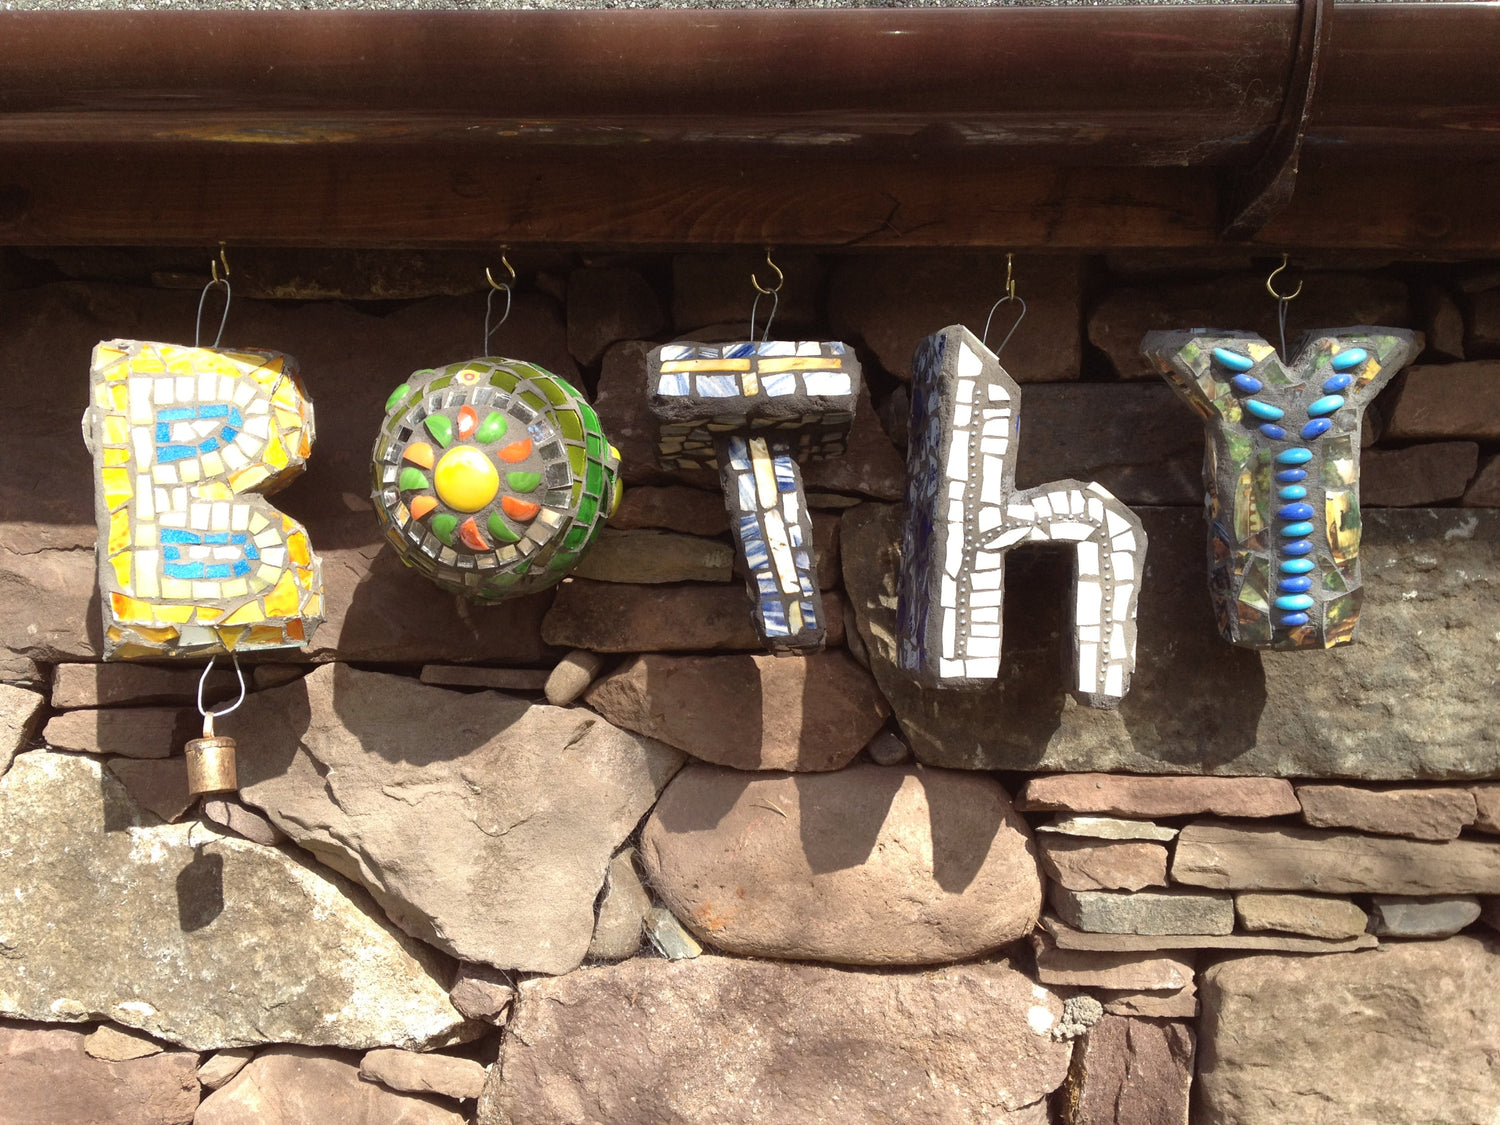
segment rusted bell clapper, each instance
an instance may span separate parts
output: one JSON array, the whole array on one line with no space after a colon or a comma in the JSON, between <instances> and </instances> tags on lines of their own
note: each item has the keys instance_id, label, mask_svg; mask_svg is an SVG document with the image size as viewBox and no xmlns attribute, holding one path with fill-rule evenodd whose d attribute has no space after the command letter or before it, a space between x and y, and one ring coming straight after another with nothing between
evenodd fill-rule
<instances>
[{"instance_id":1,"label":"rusted bell clapper","mask_svg":"<svg viewBox=\"0 0 1500 1125\"><path fill-rule=\"evenodd\" d=\"M188 788L191 797L238 791L235 739L214 734L214 715L210 712L204 714L203 736L188 742L185 748L188 776Z\"/></svg>"}]
</instances>

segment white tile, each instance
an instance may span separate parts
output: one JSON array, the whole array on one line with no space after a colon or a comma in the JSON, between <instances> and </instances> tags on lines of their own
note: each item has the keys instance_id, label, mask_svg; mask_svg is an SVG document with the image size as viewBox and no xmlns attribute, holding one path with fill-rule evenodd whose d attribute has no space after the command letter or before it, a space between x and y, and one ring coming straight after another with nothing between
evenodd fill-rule
<instances>
[{"instance_id":1,"label":"white tile","mask_svg":"<svg viewBox=\"0 0 1500 1125\"><path fill-rule=\"evenodd\" d=\"M1001 654L1001 638L971 638L967 647L968 655L972 658L999 658ZM969 667L973 668L972 660ZM998 673L998 666L995 671Z\"/></svg>"},{"instance_id":2,"label":"white tile","mask_svg":"<svg viewBox=\"0 0 1500 1125\"><path fill-rule=\"evenodd\" d=\"M1003 550L1025 539L1031 530L1029 526L1024 526L1006 531L991 541L984 545L994 551Z\"/></svg>"},{"instance_id":3,"label":"white tile","mask_svg":"<svg viewBox=\"0 0 1500 1125\"><path fill-rule=\"evenodd\" d=\"M1094 525L1068 520L1060 520L1050 523L1047 527L1051 539L1055 541L1078 541L1090 539L1096 532Z\"/></svg>"},{"instance_id":4,"label":"white tile","mask_svg":"<svg viewBox=\"0 0 1500 1125\"><path fill-rule=\"evenodd\" d=\"M1099 551L1097 544L1090 542L1083 542L1077 546L1077 568L1080 576L1099 576L1100 572Z\"/></svg>"},{"instance_id":5,"label":"white tile","mask_svg":"<svg viewBox=\"0 0 1500 1125\"><path fill-rule=\"evenodd\" d=\"M852 390L851 376L847 372L809 371L803 373L803 382L807 394L822 396L841 396L850 394Z\"/></svg>"},{"instance_id":6,"label":"white tile","mask_svg":"<svg viewBox=\"0 0 1500 1125\"><path fill-rule=\"evenodd\" d=\"M1078 645L1077 684L1081 690L1092 692L1096 690L1098 677L1098 648L1096 644L1084 642Z\"/></svg>"},{"instance_id":7,"label":"white tile","mask_svg":"<svg viewBox=\"0 0 1500 1125\"><path fill-rule=\"evenodd\" d=\"M1077 584L1077 591L1075 621L1076 626L1100 624L1102 598L1099 583L1081 579Z\"/></svg>"},{"instance_id":8,"label":"white tile","mask_svg":"<svg viewBox=\"0 0 1500 1125\"><path fill-rule=\"evenodd\" d=\"M982 374L984 367L983 360L966 344L960 344L958 361L956 366L958 376L967 382L969 390L969 396L962 401L972 401L973 380L977 378Z\"/></svg>"},{"instance_id":9,"label":"white tile","mask_svg":"<svg viewBox=\"0 0 1500 1125\"><path fill-rule=\"evenodd\" d=\"M1124 696L1124 675L1122 666L1117 663L1111 663L1106 672L1103 694L1118 698Z\"/></svg>"},{"instance_id":10,"label":"white tile","mask_svg":"<svg viewBox=\"0 0 1500 1125\"><path fill-rule=\"evenodd\" d=\"M1113 576L1116 581L1133 581L1135 577L1135 562L1132 554L1124 551L1117 551L1112 553L1111 560L1113 571Z\"/></svg>"},{"instance_id":11,"label":"white tile","mask_svg":"<svg viewBox=\"0 0 1500 1125\"><path fill-rule=\"evenodd\" d=\"M1115 536L1130 529L1130 523L1113 511L1108 511L1106 515L1108 530L1111 537Z\"/></svg>"}]
</instances>

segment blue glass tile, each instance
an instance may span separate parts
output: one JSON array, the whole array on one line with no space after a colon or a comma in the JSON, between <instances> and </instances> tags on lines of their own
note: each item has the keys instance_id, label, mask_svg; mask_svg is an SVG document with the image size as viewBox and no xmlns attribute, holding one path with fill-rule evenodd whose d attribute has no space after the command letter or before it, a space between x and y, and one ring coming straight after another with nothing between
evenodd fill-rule
<instances>
[{"instance_id":1,"label":"blue glass tile","mask_svg":"<svg viewBox=\"0 0 1500 1125\"><path fill-rule=\"evenodd\" d=\"M1231 379L1231 385L1236 391L1246 394L1254 394L1263 389L1264 385L1260 380L1252 376L1241 374Z\"/></svg>"},{"instance_id":2,"label":"blue glass tile","mask_svg":"<svg viewBox=\"0 0 1500 1125\"><path fill-rule=\"evenodd\" d=\"M234 577L244 577L249 575L252 569L248 561L241 560L234 563L232 569Z\"/></svg>"},{"instance_id":3,"label":"blue glass tile","mask_svg":"<svg viewBox=\"0 0 1500 1125\"><path fill-rule=\"evenodd\" d=\"M1314 524L1308 520L1285 524L1280 530L1279 534L1284 537L1292 539L1298 539L1312 534L1315 529Z\"/></svg>"},{"instance_id":4,"label":"blue glass tile","mask_svg":"<svg viewBox=\"0 0 1500 1125\"><path fill-rule=\"evenodd\" d=\"M1285 505L1278 509L1276 518L1292 521L1303 521L1311 519L1315 512L1311 505L1299 502Z\"/></svg>"},{"instance_id":5,"label":"blue glass tile","mask_svg":"<svg viewBox=\"0 0 1500 1125\"><path fill-rule=\"evenodd\" d=\"M1307 471L1299 468L1290 468L1281 470L1276 473L1276 481L1285 483L1298 482L1304 480L1308 475Z\"/></svg>"},{"instance_id":6,"label":"blue glass tile","mask_svg":"<svg viewBox=\"0 0 1500 1125\"><path fill-rule=\"evenodd\" d=\"M1301 434L1304 440L1313 440L1328 432L1332 427L1332 422L1326 418L1320 418L1309 422L1302 427Z\"/></svg>"},{"instance_id":7,"label":"blue glass tile","mask_svg":"<svg viewBox=\"0 0 1500 1125\"><path fill-rule=\"evenodd\" d=\"M1282 427L1269 423L1262 423L1259 428L1261 433L1270 440L1283 440L1286 436L1286 432Z\"/></svg>"},{"instance_id":8,"label":"blue glass tile","mask_svg":"<svg viewBox=\"0 0 1500 1125\"><path fill-rule=\"evenodd\" d=\"M1298 612L1312 608L1315 603L1313 598L1303 594L1283 595L1275 600L1274 605L1279 609Z\"/></svg>"},{"instance_id":9,"label":"blue glass tile","mask_svg":"<svg viewBox=\"0 0 1500 1125\"><path fill-rule=\"evenodd\" d=\"M163 463L170 463L190 459L197 457L199 452L197 448L193 446L171 444L173 445L158 445L156 455L157 461Z\"/></svg>"},{"instance_id":10,"label":"blue glass tile","mask_svg":"<svg viewBox=\"0 0 1500 1125\"><path fill-rule=\"evenodd\" d=\"M214 580L224 580L230 578L232 573L232 569L230 565L220 563L208 565L205 569L206 578Z\"/></svg>"},{"instance_id":11,"label":"blue glass tile","mask_svg":"<svg viewBox=\"0 0 1500 1125\"><path fill-rule=\"evenodd\" d=\"M1314 546L1311 541L1305 539L1282 544L1279 549L1281 553L1291 556L1304 556L1312 553Z\"/></svg>"},{"instance_id":12,"label":"blue glass tile","mask_svg":"<svg viewBox=\"0 0 1500 1125\"><path fill-rule=\"evenodd\" d=\"M1334 413L1345 405L1345 399L1342 395L1334 394L1328 394L1316 400L1307 407L1307 413L1309 417L1318 417Z\"/></svg>"},{"instance_id":13,"label":"blue glass tile","mask_svg":"<svg viewBox=\"0 0 1500 1125\"><path fill-rule=\"evenodd\" d=\"M156 416L158 422L169 422L194 420L198 415L194 407L176 407L167 408L157 411Z\"/></svg>"},{"instance_id":14,"label":"blue glass tile","mask_svg":"<svg viewBox=\"0 0 1500 1125\"><path fill-rule=\"evenodd\" d=\"M1364 364L1368 359L1368 352L1362 348L1350 348L1342 351L1332 358L1331 365L1336 372L1348 371Z\"/></svg>"},{"instance_id":15,"label":"blue glass tile","mask_svg":"<svg viewBox=\"0 0 1500 1125\"><path fill-rule=\"evenodd\" d=\"M1275 459L1277 463L1285 465L1302 465L1310 462L1313 458L1312 452L1305 448L1295 447L1279 452Z\"/></svg>"},{"instance_id":16,"label":"blue glass tile","mask_svg":"<svg viewBox=\"0 0 1500 1125\"><path fill-rule=\"evenodd\" d=\"M159 534L160 542L165 543L173 543L199 545L202 541L200 533L185 530L169 528L161 528Z\"/></svg>"},{"instance_id":17,"label":"blue glass tile","mask_svg":"<svg viewBox=\"0 0 1500 1125\"><path fill-rule=\"evenodd\" d=\"M1237 372L1249 371L1254 365L1253 361L1248 357L1221 347L1212 349L1212 357L1223 366Z\"/></svg>"},{"instance_id":18,"label":"blue glass tile","mask_svg":"<svg viewBox=\"0 0 1500 1125\"><path fill-rule=\"evenodd\" d=\"M1284 415L1284 410L1254 398L1244 400L1243 406L1246 411L1255 417L1264 421L1275 421L1281 419Z\"/></svg>"},{"instance_id":19,"label":"blue glass tile","mask_svg":"<svg viewBox=\"0 0 1500 1125\"><path fill-rule=\"evenodd\" d=\"M1277 586L1278 590L1285 593L1304 593L1312 588L1312 580L1307 576L1290 576L1279 580Z\"/></svg>"},{"instance_id":20,"label":"blue glass tile","mask_svg":"<svg viewBox=\"0 0 1500 1125\"><path fill-rule=\"evenodd\" d=\"M1353 383L1353 377L1347 373L1338 373L1325 380L1322 386L1323 391L1329 393L1339 392L1348 388Z\"/></svg>"},{"instance_id":21,"label":"blue glass tile","mask_svg":"<svg viewBox=\"0 0 1500 1125\"><path fill-rule=\"evenodd\" d=\"M230 408L228 404L219 403L203 405L197 408L197 418L204 419L229 418Z\"/></svg>"}]
</instances>

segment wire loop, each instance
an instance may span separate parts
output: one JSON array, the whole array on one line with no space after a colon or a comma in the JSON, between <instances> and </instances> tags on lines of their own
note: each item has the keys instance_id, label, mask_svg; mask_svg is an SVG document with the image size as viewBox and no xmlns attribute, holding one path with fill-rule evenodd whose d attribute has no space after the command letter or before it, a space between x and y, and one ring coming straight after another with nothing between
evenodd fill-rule
<instances>
[{"instance_id":1,"label":"wire loop","mask_svg":"<svg viewBox=\"0 0 1500 1125\"><path fill-rule=\"evenodd\" d=\"M235 703L224 709L216 711L206 708L203 699L204 688L217 657L211 657L201 674L197 690L197 708L204 721L205 736L211 736L215 718L227 715L239 708L245 700L247 691L245 678L236 653L231 654L239 685L239 696Z\"/></svg>"},{"instance_id":2,"label":"wire loop","mask_svg":"<svg viewBox=\"0 0 1500 1125\"><path fill-rule=\"evenodd\" d=\"M981 341L986 347L991 324L995 312L1001 304L1014 302L1020 305L1020 310L1005 337L992 353L997 356L1006 346L1026 314L1026 302L1017 296L1013 267L1013 253L1006 253L1006 278L1004 295L991 306L985 323Z\"/></svg>"}]
</instances>

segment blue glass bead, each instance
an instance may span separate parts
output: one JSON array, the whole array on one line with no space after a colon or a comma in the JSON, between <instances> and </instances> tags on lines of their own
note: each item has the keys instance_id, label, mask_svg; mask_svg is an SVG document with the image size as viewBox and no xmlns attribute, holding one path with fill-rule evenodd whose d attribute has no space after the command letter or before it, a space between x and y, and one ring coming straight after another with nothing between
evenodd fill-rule
<instances>
[{"instance_id":1,"label":"blue glass bead","mask_svg":"<svg viewBox=\"0 0 1500 1125\"><path fill-rule=\"evenodd\" d=\"M1281 545L1280 550L1283 554L1291 556L1304 556L1312 553L1314 547L1310 540L1303 539Z\"/></svg>"},{"instance_id":2,"label":"blue glass bead","mask_svg":"<svg viewBox=\"0 0 1500 1125\"><path fill-rule=\"evenodd\" d=\"M1314 525L1308 520L1285 524L1280 530L1279 534L1284 537L1292 539L1299 539L1313 533Z\"/></svg>"},{"instance_id":3,"label":"blue glass bead","mask_svg":"<svg viewBox=\"0 0 1500 1125\"><path fill-rule=\"evenodd\" d=\"M1290 611L1304 611L1313 607L1314 599L1304 594L1294 594L1278 597L1273 604L1279 609Z\"/></svg>"},{"instance_id":4,"label":"blue glass bead","mask_svg":"<svg viewBox=\"0 0 1500 1125\"><path fill-rule=\"evenodd\" d=\"M1301 433L1304 440L1313 440L1328 432L1332 427L1332 422L1324 417L1309 422L1303 427Z\"/></svg>"},{"instance_id":5,"label":"blue glass bead","mask_svg":"<svg viewBox=\"0 0 1500 1125\"><path fill-rule=\"evenodd\" d=\"M1276 481L1286 483L1303 481L1308 475L1307 471L1299 468L1290 468L1281 470L1276 473Z\"/></svg>"},{"instance_id":6,"label":"blue glass bead","mask_svg":"<svg viewBox=\"0 0 1500 1125\"><path fill-rule=\"evenodd\" d=\"M1264 384L1253 376L1241 374L1231 379L1231 386L1238 392L1246 394L1253 394L1263 389Z\"/></svg>"},{"instance_id":7,"label":"blue glass bead","mask_svg":"<svg viewBox=\"0 0 1500 1125\"><path fill-rule=\"evenodd\" d=\"M1361 348L1351 348L1343 350L1332 358L1331 365L1334 370L1340 372L1351 370L1364 364L1369 358L1367 350Z\"/></svg>"},{"instance_id":8,"label":"blue glass bead","mask_svg":"<svg viewBox=\"0 0 1500 1125\"><path fill-rule=\"evenodd\" d=\"M1285 613L1280 617L1279 622L1281 626L1290 628L1303 626L1307 624L1309 620L1308 614L1297 612L1295 613Z\"/></svg>"},{"instance_id":9,"label":"blue glass bead","mask_svg":"<svg viewBox=\"0 0 1500 1125\"><path fill-rule=\"evenodd\" d=\"M1303 500L1307 495L1307 489L1301 485L1297 484L1290 484L1283 487L1278 490L1278 495L1281 499L1290 501L1295 500Z\"/></svg>"},{"instance_id":10,"label":"blue glass bead","mask_svg":"<svg viewBox=\"0 0 1500 1125\"><path fill-rule=\"evenodd\" d=\"M1280 563L1279 568L1281 572L1289 574L1306 574L1311 572L1316 568L1316 564L1313 560L1306 558L1291 558Z\"/></svg>"},{"instance_id":11,"label":"blue glass bead","mask_svg":"<svg viewBox=\"0 0 1500 1125\"><path fill-rule=\"evenodd\" d=\"M1304 503L1290 503L1279 508L1277 512L1277 518L1285 520L1296 521L1310 520L1314 514L1314 510L1311 505Z\"/></svg>"},{"instance_id":12,"label":"blue glass bead","mask_svg":"<svg viewBox=\"0 0 1500 1125\"><path fill-rule=\"evenodd\" d=\"M1278 580L1278 590L1287 593L1304 593L1312 587L1312 580L1305 576L1292 576Z\"/></svg>"},{"instance_id":13,"label":"blue glass bead","mask_svg":"<svg viewBox=\"0 0 1500 1125\"><path fill-rule=\"evenodd\" d=\"M1277 463L1285 465L1304 465L1313 459L1312 451L1304 448L1297 447L1281 451L1275 458Z\"/></svg>"},{"instance_id":14,"label":"blue glass bead","mask_svg":"<svg viewBox=\"0 0 1500 1125\"><path fill-rule=\"evenodd\" d=\"M1249 370L1255 365L1249 357L1228 350L1224 348L1214 348L1211 353L1214 360L1233 371L1238 372L1244 372Z\"/></svg>"},{"instance_id":15,"label":"blue glass bead","mask_svg":"<svg viewBox=\"0 0 1500 1125\"><path fill-rule=\"evenodd\" d=\"M1275 421L1281 419L1284 415L1284 410L1256 399L1246 399L1243 404L1246 411L1255 417L1264 421Z\"/></svg>"},{"instance_id":16,"label":"blue glass bead","mask_svg":"<svg viewBox=\"0 0 1500 1125\"><path fill-rule=\"evenodd\" d=\"M1317 417L1332 414L1345 405L1345 399L1342 395L1330 394L1317 399L1307 407L1307 413L1309 417Z\"/></svg>"},{"instance_id":17,"label":"blue glass bead","mask_svg":"<svg viewBox=\"0 0 1500 1125\"><path fill-rule=\"evenodd\" d=\"M1347 373L1339 373L1328 378L1323 384L1322 389L1329 394L1347 389L1353 382L1353 377Z\"/></svg>"},{"instance_id":18,"label":"blue glass bead","mask_svg":"<svg viewBox=\"0 0 1500 1125\"><path fill-rule=\"evenodd\" d=\"M1274 440L1280 440L1285 438L1287 432L1282 428L1270 423L1263 423L1259 428L1262 434L1269 439Z\"/></svg>"}]
</instances>

